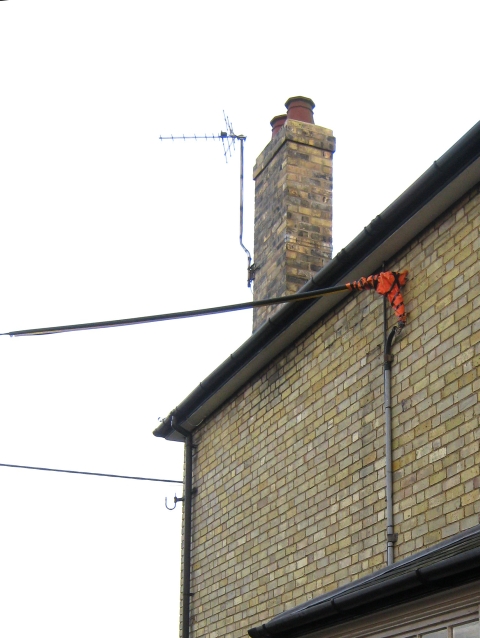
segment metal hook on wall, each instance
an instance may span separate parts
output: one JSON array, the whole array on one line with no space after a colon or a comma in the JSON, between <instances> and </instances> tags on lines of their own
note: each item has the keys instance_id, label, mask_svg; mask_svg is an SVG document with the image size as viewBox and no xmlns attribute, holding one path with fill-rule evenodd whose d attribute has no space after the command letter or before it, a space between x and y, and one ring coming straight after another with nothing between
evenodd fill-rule
<instances>
[{"instance_id":1,"label":"metal hook on wall","mask_svg":"<svg viewBox=\"0 0 480 638\"><path fill-rule=\"evenodd\" d=\"M179 502L184 502L186 498L182 497L177 497L175 493L174 498L174 506L172 507L168 507L167 502L167 496L165 499L165 507L169 510L173 510L176 508L176 504ZM197 494L198 490L198 488L192 488L191 491L191 495L193 495Z\"/></svg>"},{"instance_id":2,"label":"metal hook on wall","mask_svg":"<svg viewBox=\"0 0 480 638\"><path fill-rule=\"evenodd\" d=\"M166 509L170 510L174 510L176 508L176 504L179 502L182 502L186 499L177 497L175 493L174 500L174 506L172 507L168 507L167 502L167 497L165 497L165 505Z\"/></svg>"}]
</instances>

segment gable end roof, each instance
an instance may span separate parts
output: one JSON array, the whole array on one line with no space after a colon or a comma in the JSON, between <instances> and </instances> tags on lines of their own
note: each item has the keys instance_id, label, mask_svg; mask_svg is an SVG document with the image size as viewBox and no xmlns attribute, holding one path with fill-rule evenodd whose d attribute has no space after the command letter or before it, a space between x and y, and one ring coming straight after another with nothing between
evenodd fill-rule
<instances>
[{"instance_id":1,"label":"gable end roof","mask_svg":"<svg viewBox=\"0 0 480 638\"><path fill-rule=\"evenodd\" d=\"M394 255L440 215L480 181L480 122L478 122L383 212L373 219L367 227L308 282L301 288L300 292L307 292L346 283L377 271L381 265ZM182 441L186 432L191 432L197 427L256 374L302 334L350 293L328 296L311 301L292 303L281 306L262 326L219 366L165 418L153 432L155 436L173 440Z\"/></svg>"}]
</instances>

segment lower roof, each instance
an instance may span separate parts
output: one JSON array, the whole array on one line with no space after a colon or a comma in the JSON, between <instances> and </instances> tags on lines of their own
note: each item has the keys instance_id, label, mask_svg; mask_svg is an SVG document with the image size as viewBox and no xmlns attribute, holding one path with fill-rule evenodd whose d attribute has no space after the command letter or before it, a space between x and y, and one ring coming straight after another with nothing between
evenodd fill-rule
<instances>
[{"instance_id":1,"label":"lower roof","mask_svg":"<svg viewBox=\"0 0 480 638\"><path fill-rule=\"evenodd\" d=\"M327 628L382 609L391 607L480 579L480 524L433 547L422 551L393 565L377 571L370 575L313 599L276 616L267 622L248 631L251 638L292 638L305 636L312 632Z\"/></svg>"}]
</instances>

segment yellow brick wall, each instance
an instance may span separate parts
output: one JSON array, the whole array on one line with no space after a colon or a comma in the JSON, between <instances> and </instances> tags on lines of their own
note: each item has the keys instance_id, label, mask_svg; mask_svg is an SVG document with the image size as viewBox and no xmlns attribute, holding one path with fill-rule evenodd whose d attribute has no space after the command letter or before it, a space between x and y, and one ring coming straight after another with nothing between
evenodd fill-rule
<instances>
[{"instance_id":1,"label":"yellow brick wall","mask_svg":"<svg viewBox=\"0 0 480 638\"><path fill-rule=\"evenodd\" d=\"M397 555L403 557L479 523L480 503L479 499L480 377L480 277L479 254L480 195L475 192L411 246L401 263L410 266L413 276L408 292L410 316L409 329L401 343L392 372L394 381L393 435L394 439L395 521L401 534Z\"/></svg>"},{"instance_id":2,"label":"yellow brick wall","mask_svg":"<svg viewBox=\"0 0 480 638\"><path fill-rule=\"evenodd\" d=\"M194 484L192 558L192 638L242 637L248 629L293 606L385 566L386 550L383 377L383 300L372 291L353 294L277 360L195 433ZM479 523L480 455L479 451L480 275L480 196L478 188L408 246L387 268L412 271L405 292L409 323L393 348L392 385L395 531L400 535L394 551L397 560ZM392 310L388 310L390 328L395 322Z\"/></svg>"}]
</instances>

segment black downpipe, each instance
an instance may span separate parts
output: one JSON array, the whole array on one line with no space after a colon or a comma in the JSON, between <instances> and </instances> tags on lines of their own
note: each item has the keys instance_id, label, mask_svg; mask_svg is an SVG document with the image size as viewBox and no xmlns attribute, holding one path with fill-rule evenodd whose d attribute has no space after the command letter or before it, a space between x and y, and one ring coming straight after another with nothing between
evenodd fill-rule
<instances>
[{"instance_id":1,"label":"black downpipe","mask_svg":"<svg viewBox=\"0 0 480 638\"><path fill-rule=\"evenodd\" d=\"M394 564L394 545L397 539L397 536L394 531L393 508L393 472L392 449L392 416L391 393L391 369L393 357L391 353L394 337L399 333L401 329L398 325L393 328L387 338L387 314L386 297L384 297L384 303L383 307L384 315L384 398L385 424L386 489L386 509L387 531L387 566Z\"/></svg>"},{"instance_id":2,"label":"black downpipe","mask_svg":"<svg viewBox=\"0 0 480 638\"><path fill-rule=\"evenodd\" d=\"M193 453L192 434L188 432L179 426L175 427L176 416L172 416L172 428L182 433L185 437L185 448L184 446L185 460L184 495L183 501L184 505L183 516L183 550L182 573L182 629L181 638L189 638L190 620L190 602L191 596L190 587L191 565L191 537L192 515L192 461Z\"/></svg>"},{"instance_id":3,"label":"black downpipe","mask_svg":"<svg viewBox=\"0 0 480 638\"><path fill-rule=\"evenodd\" d=\"M190 601L191 597L190 586L191 556L191 523L192 479L192 455L193 451L192 436L190 433L185 440L185 467L184 522L184 541L183 564L183 603L182 626L182 638L189 638L190 616Z\"/></svg>"}]
</instances>

